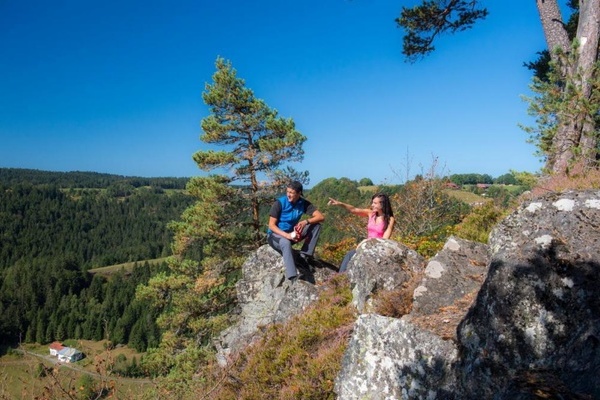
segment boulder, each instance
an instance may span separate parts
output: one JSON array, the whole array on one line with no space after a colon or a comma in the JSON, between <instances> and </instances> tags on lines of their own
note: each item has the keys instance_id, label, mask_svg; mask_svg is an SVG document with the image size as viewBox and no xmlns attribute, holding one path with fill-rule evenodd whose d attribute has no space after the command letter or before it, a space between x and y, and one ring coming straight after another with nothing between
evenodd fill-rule
<instances>
[{"instance_id":1,"label":"boulder","mask_svg":"<svg viewBox=\"0 0 600 400\"><path fill-rule=\"evenodd\" d=\"M351 340L346 351L335 389L339 399L453 399L457 397L455 372L453 366L457 356L455 331L459 322L465 315L486 275L489 252L487 245L451 237L440 252L431 259L423 272L424 260L401 244L393 244L383 240L373 240L366 249L357 249L358 259L351 262L349 268L352 280L363 279L374 284L366 285L354 284L362 289L363 298L368 298L377 287L394 290L411 276L423 276L414 293L413 311L401 319L396 319L367 314L360 316L355 325ZM386 268L376 267L383 264ZM452 310L442 312L444 308Z\"/></svg>"},{"instance_id":2,"label":"boulder","mask_svg":"<svg viewBox=\"0 0 600 400\"><path fill-rule=\"evenodd\" d=\"M453 342L442 340L434 334L417 328L407 321L370 314L359 315L351 340L343 358L341 370L336 379L334 389L339 399L349 400L368 399L374 400L393 399L453 399L455 378L451 367L457 356L456 348Z\"/></svg>"},{"instance_id":3,"label":"boulder","mask_svg":"<svg viewBox=\"0 0 600 400\"><path fill-rule=\"evenodd\" d=\"M600 398L600 283L600 190L561 193L553 193L524 204L493 229L489 240L492 256L488 274L475 303L459 327L458 334L460 356L457 371L465 398L475 399L490 398L498 399L533 398L533 393L544 394L545 398Z\"/></svg>"},{"instance_id":4,"label":"boulder","mask_svg":"<svg viewBox=\"0 0 600 400\"><path fill-rule=\"evenodd\" d=\"M282 322L299 313L317 299L320 290L318 285L335 273L335 267L325 262L313 259L306 261L300 257L296 257L297 268L304 275L304 280L298 280L293 284L285 278L282 256L266 244L250 255L242 267L242 277L236 286L238 302L238 314L236 323L224 331L214 343L217 350L217 360L221 366L227 366L230 356L241 350L256 339L261 332L261 328L273 323Z\"/></svg>"},{"instance_id":5,"label":"boulder","mask_svg":"<svg viewBox=\"0 0 600 400\"><path fill-rule=\"evenodd\" d=\"M422 272L425 264L425 259L413 250L402 244L392 240L374 238L363 241L357 248L356 253L349 262L347 271L352 288L353 302L359 313L368 312L371 304L372 295L380 290L396 290L411 279L414 275Z\"/></svg>"},{"instance_id":6,"label":"boulder","mask_svg":"<svg viewBox=\"0 0 600 400\"><path fill-rule=\"evenodd\" d=\"M414 292L414 299L411 314L416 315L426 315L440 312L440 308L451 305L457 300L473 292L479 290L487 274L487 265L490 258L489 249L487 245L454 237L450 237L446 242L442 250L428 262L424 272L424 276L421 282Z\"/></svg>"}]
</instances>

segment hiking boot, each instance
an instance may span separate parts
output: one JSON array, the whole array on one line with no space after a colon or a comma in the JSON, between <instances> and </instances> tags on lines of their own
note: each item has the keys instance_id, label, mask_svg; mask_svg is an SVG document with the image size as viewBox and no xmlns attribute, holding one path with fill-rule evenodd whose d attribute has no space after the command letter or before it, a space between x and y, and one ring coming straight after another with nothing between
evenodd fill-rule
<instances>
[{"instance_id":1,"label":"hiking boot","mask_svg":"<svg viewBox=\"0 0 600 400\"><path fill-rule=\"evenodd\" d=\"M308 262L314 259L314 256L306 253L300 253L300 257L304 260Z\"/></svg>"}]
</instances>

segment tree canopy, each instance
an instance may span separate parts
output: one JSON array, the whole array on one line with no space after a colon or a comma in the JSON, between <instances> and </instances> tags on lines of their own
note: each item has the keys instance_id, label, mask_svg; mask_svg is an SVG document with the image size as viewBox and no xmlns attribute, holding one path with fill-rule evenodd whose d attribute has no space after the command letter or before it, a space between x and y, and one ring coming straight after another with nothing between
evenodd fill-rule
<instances>
[{"instance_id":1,"label":"tree canopy","mask_svg":"<svg viewBox=\"0 0 600 400\"><path fill-rule=\"evenodd\" d=\"M200 150L192 156L201 169L209 171L219 168L228 168L232 175L228 176L232 182L238 181L250 187L246 195L250 201L252 225L256 232L260 231L259 208L264 201L271 201L274 187L279 188L286 175L295 174L293 170L283 175L282 168L292 162L302 161L304 154L303 147L306 137L296 130L294 121L290 118L279 117L277 110L270 108L263 100L256 98L252 90L245 86L245 81L237 76L237 72L229 62L219 57L216 61L216 71L212 77L213 83L206 83L203 99L212 113L201 121L202 132L201 139L205 144L223 146L223 150ZM306 178L308 174L301 175Z\"/></svg>"},{"instance_id":2,"label":"tree canopy","mask_svg":"<svg viewBox=\"0 0 600 400\"><path fill-rule=\"evenodd\" d=\"M489 14L486 8L478 8L478 1L450 0L427 0L411 8L403 7L400 15L395 22L407 31L403 39L403 53L409 61L413 62L435 50L433 43L436 37L444 33L453 33L471 28L476 21L484 18Z\"/></svg>"},{"instance_id":3,"label":"tree canopy","mask_svg":"<svg viewBox=\"0 0 600 400\"><path fill-rule=\"evenodd\" d=\"M547 55L551 62L549 68L544 69L543 63L529 66L536 69L538 79L546 80L545 85L535 80L533 89L539 94L533 101L530 110L537 118L538 127L527 130L546 161L545 167L548 172L558 174L568 174L576 166L584 168L597 168L600 155L598 138L600 125L598 98L600 79L598 75L598 49L600 34L600 0L593 0L576 2L572 0L568 4L576 10L575 19L564 20L557 0L536 0L538 10L548 48ZM477 21L486 17L488 13L481 0L425 0L411 8L403 7L397 24L405 30L403 53L411 62L434 51L433 41L442 33L455 33L472 27ZM576 18L576 29L572 29Z\"/></svg>"}]
</instances>

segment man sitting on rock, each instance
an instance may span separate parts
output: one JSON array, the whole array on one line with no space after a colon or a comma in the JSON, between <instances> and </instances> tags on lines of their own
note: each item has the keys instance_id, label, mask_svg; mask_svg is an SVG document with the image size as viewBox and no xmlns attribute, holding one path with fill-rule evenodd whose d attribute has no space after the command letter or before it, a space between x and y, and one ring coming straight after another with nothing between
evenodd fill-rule
<instances>
[{"instance_id":1,"label":"man sitting on rock","mask_svg":"<svg viewBox=\"0 0 600 400\"><path fill-rule=\"evenodd\" d=\"M309 201L302 197L303 193L303 185L296 180L287 184L286 195L281 197L274 202L270 210L267 236L268 244L282 255L285 267L285 275L292 283L298 279L298 275L292 249L293 244L304 241L300 254L303 257L312 257L314 253L321 227L321 223L326 217ZM300 220L305 213L310 218Z\"/></svg>"}]
</instances>

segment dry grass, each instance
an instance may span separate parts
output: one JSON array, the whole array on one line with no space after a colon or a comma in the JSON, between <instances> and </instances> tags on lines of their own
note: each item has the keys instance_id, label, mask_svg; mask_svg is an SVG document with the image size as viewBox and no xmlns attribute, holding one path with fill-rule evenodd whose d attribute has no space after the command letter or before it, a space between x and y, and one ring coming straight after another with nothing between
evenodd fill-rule
<instances>
[{"instance_id":1,"label":"dry grass","mask_svg":"<svg viewBox=\"0 0 600 400\"><path fill-rule=\"evenodd\" d=\"M427 330L435 334L445 340L452 340L456 342L457 338L456 334L458 325L464 317L475 300L479 289L477 289L454 302L452 305L440 308L438 313L429 315L412 317L410 321L422 329Z\"/></svg>"},{"instance_id":2,"label":"dry grass","mask_svg":"<svg viewBox=\"0 0 600 400\"><path fill-rule=\"evenodd\" d=\"M268 327L259 340L237 356L237 360L224 370L214 367L207 374L205 370L202 374L207 381L190 391L191 398L212 400L241 398L246 399L310 399L321 400L334 398L333 385L341 366L341 360L351 334L356 315L351 303L351 292L346 274L339 274L324 284L324 291L317 302L304 312L284 324L276 324Z\"/></svg>"},{"instance_id":3,"label":"dry grass","mask_svg":"<svg viewBox=\"0 0 600 400\"><path fill-rule=\"evenodd\" d=\"M600 169L593 169L576 166L571 169L569 173L564 175L549 175L541 177L531 192L524 196L525 199L536 198L549 193L558 193L570 190L600 189Z\"/></svg>"},{"instance_id":4,"label":"dry grass","mask_svg":"<svg viewBox=\"0 0 600 400\"><path fill-rule=\"evenodd\" d=\"M373 297L375 312L380 315L395 318L399 318L411 312L413 303L413 295L414 291L422 280L422 274L414 274L411 279L403 284L402 287L395 290L377 292Z\"/></svg>"}]
</instances>

